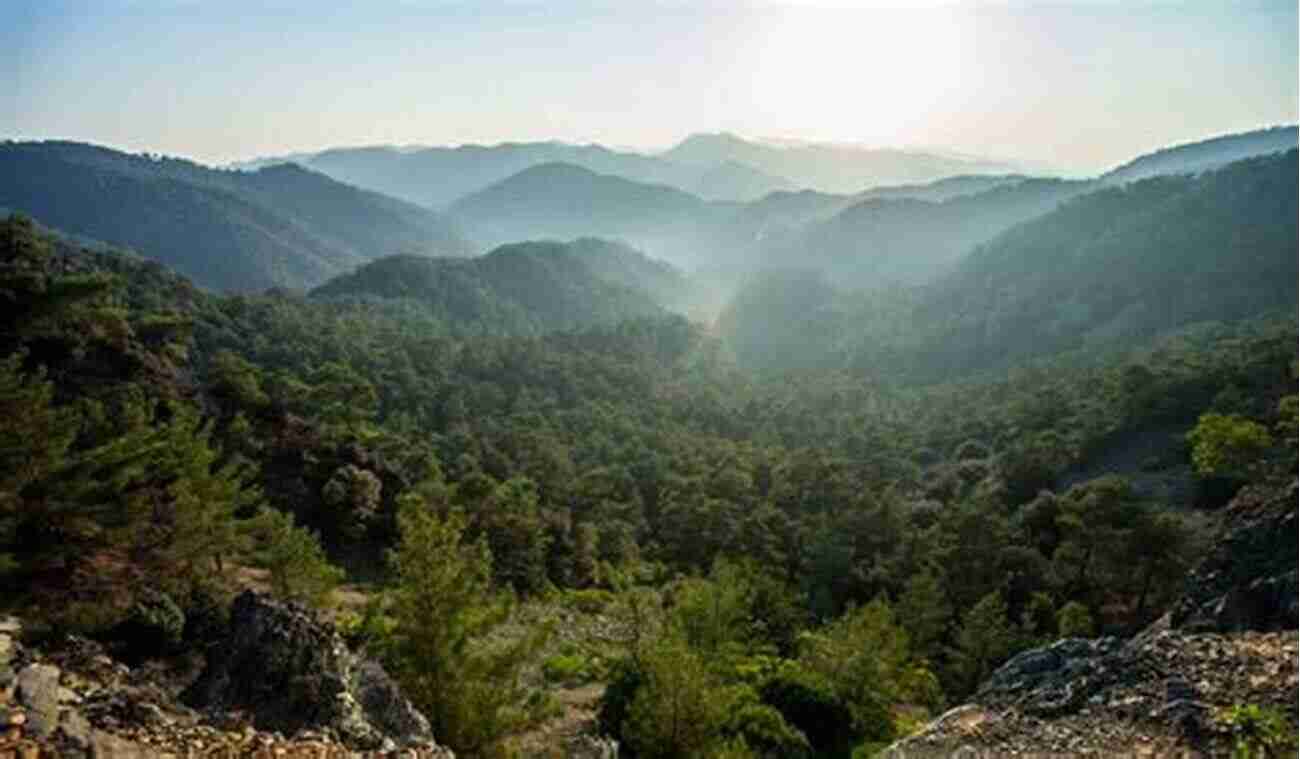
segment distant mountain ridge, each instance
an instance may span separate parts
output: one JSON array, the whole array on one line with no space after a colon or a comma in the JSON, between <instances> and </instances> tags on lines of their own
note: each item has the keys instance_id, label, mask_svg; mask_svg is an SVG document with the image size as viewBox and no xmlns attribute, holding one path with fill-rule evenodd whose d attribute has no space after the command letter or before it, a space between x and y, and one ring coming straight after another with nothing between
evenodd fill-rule
<instances>
[{"instance_id":1,"label":"distant mountain ridge","mask_svg":"<svg viewBox=\"0 0 1300 759\"><path fill-rule=\"evenodd\" d=\"M710 165L726 161L735 161L772 175L785 177L797 187L831 193L856 193L880 186L928 182L953 175L1017 173L1021 168L1010 163L980 159L964 159L913 150L865 148L856 146L818 143L804 143L781 145L748 140L726 132L692 135L660 155L677 163Z\"/></svg>"},{"instance_id":2,"label":"distant mountain ridge","mask_svg":"<svg viewBox=\"0 0 1300 759\"><path fill-rule=\"evenodd\" d=\"M758 198L770 192L794 187L789 180L734 162L719 162L705 166L677 164L657 156L613 149L598 145L577 145L552 141L403 149L384 147L337 148L314 153L292 155L284 158L343 181L436 209L440 209L519 172L543 164L564 163L642 183L669 185L708 199L742 201ZM257 167L272 159L259 159L235 165Z\"/></svg>"},{"instance_id":3,"label":"distant mountain ridge","mask_svg":"<svg viewBox=\"0 0 1300 759\"><path fill-rule=\"evenodd\" d=\"M1254 156L1287 151L1299 147L1297 126L1290 125L1226 135L1167 147L1134 159L1102 175L1101 181L1110 183L1131 181L1162 174L1196 173Z\"/></svg>"},{"instance_id":4,"label":"distant mountain ridge","mask_svg":"<svg viewBox=\"0 0 1300 759\"><path fill-rule=\"evenodd\" d=\"M341 148L235 163L238 168L258 168L270 162L293 161L343 181L434 208L444 208L459 199L535 165L560 162L637 182L668 185L710 201L749 202L775 191L814 189L824 192L856 193L874 186L926 182L957 174L1008 173L1019 168L1004 162L960 158L909 150L882 150L819 144L788 146L771 144L727 135L693 135L662 153L642 153L613 149L596 144L578 145L555 141L502 143L494 145L467 144L455 147L403 148L384 146Z\"/></svg>"},{"instance_id":5,"label":"distant mountain ridge","mask_svg":"<svg viewBox=\"0 0 1300 759\"><path fill-rule=\"evenodd\" d=\"M472 250L449 219L426 209L341 183L295 165L272 166L253 172L215 170L181 159L135 155L75 142L13 142L0 144L0 206L27 213L60 230L131 249L166 264L202 286L221 290L248 291L276 287L302 288L312 286L359 263L392 253L466 255Z\"/></svg>"}]
</instances>

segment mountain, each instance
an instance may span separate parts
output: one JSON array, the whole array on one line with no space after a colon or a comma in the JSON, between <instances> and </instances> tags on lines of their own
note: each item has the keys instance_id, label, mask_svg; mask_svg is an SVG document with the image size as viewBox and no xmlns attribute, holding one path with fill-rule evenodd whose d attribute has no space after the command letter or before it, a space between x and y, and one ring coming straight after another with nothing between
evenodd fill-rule
<instances>
[{"instance_id":1,"label":"mountain","mask_svg":"<svg viewBox=\"0 0 1300 759\"><path fill-rule=\"evenodd\" d=\"M809 223L794 236L769 244L764 258L776 265L796 265L823 270L845 287L877 287L898 284L918 284L945 270L978 244L1016 224L1052 210L1061 201L1089 189L1090 183L1053 179L1021 179L970 195L958 195L939 202L908 197L876 197L848 206L831 217Z\"/></svg>"},{"instance_id":2,"label":"mountain","mask_svg":"<svg viewBox=\"0 0 1300 759\"><path fill-rule=\"evenodd\" d=\"M905 378L911 382L949 379L1078 351L1088 355L1131 346L1202 322L1235 323L1293 313L1298 296L1297 150L1284 154L1247 159L1201 175L1160 176L1120 186L1060 182L1060 206L996 234L962 255L955 245L945 273L926 252L996 219L1006 207L981 194L935 204L914 200L875 201L848 210L831 221L857 229L856 239L869 238L892 257L837 261L818 257L813 246L786 267L751 279L734 294L718 320L718 331L745 365L758 368L853 367L879 375ZM863 288L865 283L886 281L887 273L915 286ZM991 194L1015 192L1006 186Z\"/></svg>"},{"instance_id":3,"label":"mountain","mask_svg":"<svg viewBox=\"0 0 1300 759\"><path fill-rule=\"evenodd\" d=\"M609 324L641 317L666 315L648 290L662 290L673 277L672 270L658 267L630 248L587 238L567 245L555 242L527 242L504 245L480 257L463 259L392 256L374 261L322 285L310 293L313 299L404 299L419 305L457 334L535 335Z\"/></svg>"},{"instance_id":4,"label":"mountain","mask_svg":"<svg viewBox=\"0 0 1300 759\"><path fill-rule=\"evenodd\" d=\"M879 198L886 199L909 198L939 202L960 196L976 194L999 187L1024 181L1030 177L1020 174L1007 174L1003 175L962 175L952 176L924 183L874 187L858 194L856 198L862 201Z\"/></svg>"},{"instance_id":5,"label":"mountain","mask_svg":"<svg viewBox=\"0 0 1300 759\"><path fill-rule=\"evenodd\" d=\"M698 231L700 225L713 216L710 207L700 198L668 186L635 182L611 175L601 174L571 164L551 163L531 167L458 201L449 210L476 240L490 245L514 240L546 238L568 239L583 236L620 237L643 249L665 257Z\"/></svg>"},{"instance_id":6,"label":"mountain","mask_svg":"<svg viewBox=\"0 0 1300 759\"><path fill-rule=\"evenodd\" d=\"M685 183L685 189L707 200L748 202L759 199L773 192L795 189L795 184L788 180L765 173L746 164L735 161L724 161L714 166L704 168L701 174L692 181Z\"/></svg>"},{"instance_id":7,"label":"mountain","mask_svg":"<svg viewBox=\"0 0 1300 759\"><path fill-rule=\"evenodd\" d=\"M651 296L660 305L671 308L682 305L688 297L691 283L679 270L667 263L650 257L629 245L596 238L579 238L566 245L566 252L580 259L594 275L607 283L641 291Z\"/></svg>"},{"instance_id":8,"label":"mountain","mask_svg":"<svg viewBox=\"0 0 1300 759\"><path fill-rule=\"evenodd\" d=\"M937 335L928 351L946 359L945 369L952 372L1015 361L1042 354L1144 337L1199 321L1230 321L1294 309L1297 301L1297 150L1283 154L1249 159L1197 176L1158 177L1100 190L1072 200L1055 211L1002 234L967 257L958 268L929 291L915 318L932 325Z\"/></svg>"},{"instance_id":9,"label":"mountain","mask_svg":"<svg viewBox=\"0 0 1300 759\"><path fill-rule=\"evenodd\" d=\"M46 224L69 233L135 249L143 255L171 266L200 285L221 290L246 291L275 287L306 288L367 260L393 253L463 255L471 250L447 218L414 205L352 187L294 165L278 165L251 172L213 170L181 159L126 154L97 146L68 142L11 142L0 145L0 206L37 216Z\"/></svg>"},{"instance_id":10,"label":"mountain","mask_svg":"<svg viewBox=\"0 0 1300 759\"><path fill-rule=\"evenodd\" d=\"M296 154L285 158L342 181L432 208L442 208L459 199L534 166L551 163L564 163L638 182L668 185L712 199L746 202L769 192L793 187L790 181L733 161L720 161L702 165L677 163L655 156L611 149L598 145L577 145L550 141L405 149L385 146L332 149L313 154ZM260 159L238 165L257 167L272 159Z\"/></svg>"},{"instance_id":11,"label":"mountain","mask_svg":"<svg viewBox=\"0 0 1300 759\"><path fill-rule=\"evenodd\" d=\"M964 159L917 151L894 149L872 149L854 146L818 143L779 145L747 140L728 133L692 135L659 156L677 163L691 165L716 165L728 162L740 163L764 173L785 178L798 187L833 193L856 193L875 186L926 182L954 175L1013 173L1018 168L1006 163L976 159Z\"/></svg>"},{"instance_id":12,"label":"mountain","mask_svg":"<svg viewBox=\"0 0 1300 759\"><path fill-rule=\"evenodd\" d=\"M1162 174L1176 174L1200 172L1253 156L1287 151L1298 148L1297 126L1283 126L1229 135L1167 148L1139 157L1103 175L1101 180L1110 183L1127 182Z\"/></svg>"}]
</instances>

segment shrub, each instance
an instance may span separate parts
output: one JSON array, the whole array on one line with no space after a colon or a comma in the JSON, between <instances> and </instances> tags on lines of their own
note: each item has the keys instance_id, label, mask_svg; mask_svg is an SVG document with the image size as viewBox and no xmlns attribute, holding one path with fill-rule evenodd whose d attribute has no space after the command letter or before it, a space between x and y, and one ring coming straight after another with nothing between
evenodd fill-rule
<instances>
[{"instance_id":1,"label":"shrub","mask_svg":"<svg viewBox=\"0 0 1300 759\"><path fill-rule=\"evenodd\" d=\"M762 702L778 711L786 723L806 736L812 750L821 755L842 755L848 751L855 739L852 713L835 695L829 682L815 673L808 671L792 662L788 662L764 682L758 691Z\"/></svg>"},{"instance_id":2,"label":"shrub","mask_svg":"<svg viewBox=\"0 0 1300 759\"><path fill-rule=\"evenodd\" d=\"M1279 711L1253 704L1238 705L1222 712L1219 720L1231 731L1233 738L1233 759L1260 759L1271 757L1294 756L1296 743L1294 730Z\"/></svg>"},{"instance_id":3,"label":"shrub","mask_svg":"<svg viewBox=\"0 0 1300 759\"><path fill-rule=\"evenodd\" d=\"M1078 601L1070 601L1057 612L1057 620L1058 634L1062 637L1089 637L1093 635L1095 627L1093 619L1087 607Z\"/></svg>"},{"instance_id":4,"label":"shrub","mask_svg":"<svg viewBox=\"0 0 1300 759\"><path fill-rule=\"evenodd\" d=\"M546 659L542 666L543 676L548 682L568 685L585 683L591 681L595 674L593 665L586 657L579 653L555 655Z\"/></svg>"}]
</instances>

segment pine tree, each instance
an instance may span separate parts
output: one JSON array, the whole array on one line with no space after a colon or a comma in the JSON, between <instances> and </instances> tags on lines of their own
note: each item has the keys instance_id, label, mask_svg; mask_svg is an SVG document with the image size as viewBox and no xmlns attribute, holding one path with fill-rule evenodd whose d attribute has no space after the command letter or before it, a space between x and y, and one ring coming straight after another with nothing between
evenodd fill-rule
<instances>
[{"instance_id":1,"label":"pine tree","mask_svg":"<svg viewBox=\"0 0 1300 759\"><path fill-rule=\"evenodd\" d=\"M1012 653L1015 640L1015 630L1007 618L1007 606L1000 592L994 591L984 597L963 616L962 623L957 635L957 648L955 652L965 689L972 689Z\"/></svg>"},{"instance_id":2,"label":"pine tree","mask_svg":"<svg viewBox=\"0 0 1300 759\"><path fill-rule=\"evenodd\" d=\"M464 542L465 518L456 511L440 517L422 495L410 492L400 499L401 542L391 558L398 579L391 598L391 612L395 623L386 658L407 695L430 719L435 735L459 753L473 755L492 750L506 734L519 727L528 717L523 705L529 692L520 681L520 671L547 638L549 629L535 629L506 642L492 637L510 618L514 599L492 586L492 556L484 541ZM437 493L437 488L424 487L424 493Z\"/></svg>"}]
</instances>

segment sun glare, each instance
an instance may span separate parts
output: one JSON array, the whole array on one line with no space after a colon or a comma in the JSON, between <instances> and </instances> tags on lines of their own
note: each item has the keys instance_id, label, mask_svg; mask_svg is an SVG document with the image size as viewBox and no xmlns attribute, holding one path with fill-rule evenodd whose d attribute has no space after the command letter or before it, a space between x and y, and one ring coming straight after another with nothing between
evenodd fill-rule
<instances>
[{"instance_id":1,"label":"sun glare","mask_svg":"<svg viewBox=\"0 0 1300 759\"><path fill-rule=\"evenodd\" d=\"M895 142L914 130L932 110L958 88L960 40L957 18L943 10L855 9L805 9L774 14L763 23L757 44L759 61L752 80L754 104L768 118L791 131L826 139L863 142Z\"/></svg>"}]
</instances>

